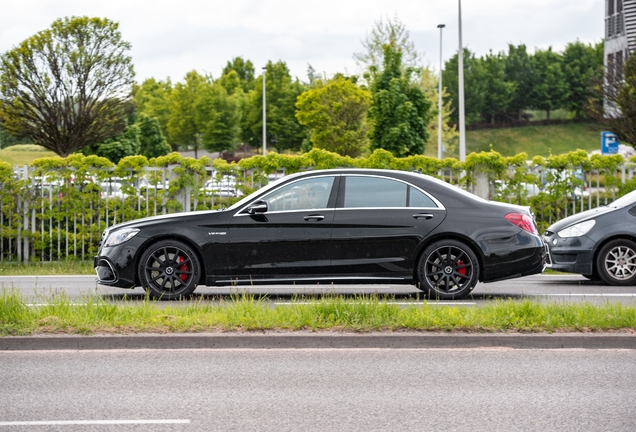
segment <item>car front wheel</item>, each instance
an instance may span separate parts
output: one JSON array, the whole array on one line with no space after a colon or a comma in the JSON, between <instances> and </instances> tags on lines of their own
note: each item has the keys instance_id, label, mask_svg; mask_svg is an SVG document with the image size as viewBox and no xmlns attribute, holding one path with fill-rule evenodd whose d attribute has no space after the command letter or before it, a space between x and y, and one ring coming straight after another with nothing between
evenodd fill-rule
<instances>
[{"instance_id":1,"label":"car front wheel","mask_svg":"<svg viewBox=\"0 0 636 432\"><path fill-rule=\"evenodd\" d=\"M444 240L433 243L427 247L422 255L418 268L419 288L424 291L427 297L433 299L460 299L466 297L476 285L479 277L479 264L476 256L470 247L461 242L453 240Z\"/></svg>"},{"instance_id":2,"label":"car front wheel","mask_svg":"<svg viewBox=\"0 0 636 432\"><path fill-rule=\"evenodd\" d=\"M190 247L181 242L173 240L164 240L151 245L143 254L140 260L138 271L139 278L142 286L151 296L158 299L169 300L177 299L191 294L195 289L200 277L200 265L197 257Z\"/></svg>"},{"instance_id":3,"label":"car front wheel","mask_svg":"<svg viewBox=\"0 0 636 432\"><path fill-rule=\"evenodd\" d=\"M597 258L597 267L600 278L609 285L619 285L623 286L636 284L636 244L632 241L624 239L619 239L611 241L602 247Z\"/></svg>"}]
</instances>

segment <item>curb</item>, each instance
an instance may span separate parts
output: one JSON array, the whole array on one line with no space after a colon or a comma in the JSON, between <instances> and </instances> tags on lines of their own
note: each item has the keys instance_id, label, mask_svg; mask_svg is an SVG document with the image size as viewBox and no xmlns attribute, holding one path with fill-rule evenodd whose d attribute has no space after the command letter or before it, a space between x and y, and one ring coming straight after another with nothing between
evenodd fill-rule
<instances>
[{"instance_id":1,"label":"curb","mask_svg":"<svg viewBox=\"0 0 636 432\"><path fill-rule=\"evenodd\" d=\"M576 333L554 334L455 334L449 333L403 334L361 334L296 332L292 333L233 334L229 333L168 334L100 335L96 336L58 335L11 337L0 338L0 351L67 350L156 349L331 349L364 348L368 349L493 348L536 349L636 349L636 334L580 334Z\"/></svg>"}]
</instances>

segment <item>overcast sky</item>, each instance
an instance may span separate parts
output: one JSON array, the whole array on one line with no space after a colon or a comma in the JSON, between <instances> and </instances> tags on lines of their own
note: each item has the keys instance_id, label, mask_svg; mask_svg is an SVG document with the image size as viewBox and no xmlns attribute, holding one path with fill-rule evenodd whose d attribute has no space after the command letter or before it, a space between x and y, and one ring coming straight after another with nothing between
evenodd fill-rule
<instances>
[{"instance_id":1,"label":"overcast sky","mask_svg":"<svg viewBox=\"0 0 636 432\"><path fill-rule=\"evenodd\" d=\"M363 50L361 42L379 19L396 17L404 23L417 50L423 54L424 62L439 71L440 32L436 25L444 23L442 52L445 60L458 51L458 1L450 0L174 0L143 1L139 0L0 0L0 52L5 52L39 31L48 28L55 19L67 16L87 16L106 17L119 23L123 38L132 44L132 55L138 82L148 78L181 80L192 69L218 77L228 60L238 56L252 61L258 74L268 60L286 62L293 76L306 82L308 63L318 72L331 75L337 72L354 73L359 72L352 55ZM492 51L506 50L509 42L516 45L523 43L531 50L551 48L561 52L568 43L578 40L589 43L602 41L604 25L604 0L462 0L463 45L480 56Z\"/></svg>"}]
</instances>

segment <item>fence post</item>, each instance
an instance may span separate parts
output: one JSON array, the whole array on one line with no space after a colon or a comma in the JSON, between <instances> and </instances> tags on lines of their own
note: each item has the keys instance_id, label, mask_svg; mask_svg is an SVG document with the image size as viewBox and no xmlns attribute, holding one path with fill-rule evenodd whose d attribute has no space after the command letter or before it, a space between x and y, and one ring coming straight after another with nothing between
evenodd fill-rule
<instances>
[{"instance_id":1,"label":"fence post","mask_svg":"<svg viewBox=\"0 0 636 432\"><path fill-rule=\"evenodd\" d=\"M25 232L22 241L22 257L18 261L25 261L25 262L29 260L29 253L30 243L28 234L29 228L29 202L28 198L26 199L22 199L22 218L23 220L21 230ZM28 165L24 164L21 173L21 179L26 182L28 179Z\"/></svg>"},{"instance_id":2,"label":"fence post","mask_svg":"<svg viewBox=\"0 0 636 432\"><path fill-rule=\"evenodd\" d=\"M473 193L478 196L487 200L490 199L490 186L487 174L480 171L479 166L476 166L474 171L475 175L475 186L473 190Z\"/></svg>"},{"instance_id":3,"label":"fence post","mask_svg":"<svg viewBox=\"0 0 636 432\"><path fill-rule=\"evenodd\" d=\"M190 212L191 210L190 187L186 187L180 189L175 195L175 200L181 204L182 210L186 212ZM171 165L168 167L169 171L169 181L177 177L177 174L174 173L174 169L178 165Z\"/></svg>"},{"instance_id":4,"label":"fence post","mask_svg":"<svg viewBox=\"0 0 636 432\"><path fill-rule=\"evenodd\" d=\"M193 179L194 177L194 192L193 196L194 196L193 206L195 211L197 210L198 202L198 173L194 171ZM190 194L187 195L190 196Z\"/></svg>"}]
</instances>

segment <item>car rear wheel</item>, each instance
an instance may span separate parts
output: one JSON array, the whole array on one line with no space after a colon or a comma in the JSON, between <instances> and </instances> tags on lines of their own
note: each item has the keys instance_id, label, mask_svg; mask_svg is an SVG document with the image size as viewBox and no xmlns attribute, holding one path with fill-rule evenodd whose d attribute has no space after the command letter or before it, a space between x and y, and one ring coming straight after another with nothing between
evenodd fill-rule
<instances>
[{"instance_id":1,"label":"car rear wheel","mask_svg":"<svg viewBox=\"0 0 636 432\"><path fill-rule=\"evenodd\" d=\"M460 299L466 297L476 285L479 277L479 265L476 255L468 246L461 242L453 240L442 240L428 246L423 253L418 267L419 289L425 292L426 296L433 299Z\"/></svg>"},{"instance_id":2,"label":"car rear wheel","mask_svg":"<svg viewBox=\"0 0 636 432\"><path fill-rule=\"evenodd\" d=\"M632 285L636 284L636 244L632 241L624 239L618 239L609 242L602 247L597 258L597 267L598 273L601 279L608 284L613 285Z\"/></svg>"},{"instance_id":3,"label":"car rear wheel","mask_svg":"<svg viewBox=\"0 0 636 432\"><path fill-rule=\"evenodd\" d=\"M143 254L140 260L138 274L142 287L153 297L158 299L169 300L177 299L191 294L195 289L200 277L200 265L197 257L190 247L181 242L173 240L164 240L151 245Z\"/></svg>"}]
</instances>

